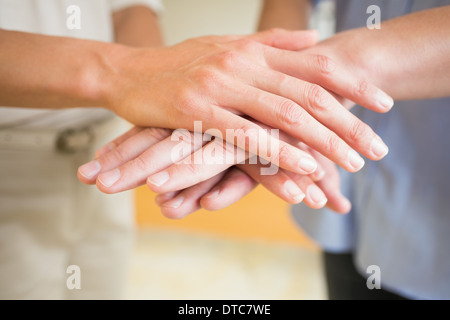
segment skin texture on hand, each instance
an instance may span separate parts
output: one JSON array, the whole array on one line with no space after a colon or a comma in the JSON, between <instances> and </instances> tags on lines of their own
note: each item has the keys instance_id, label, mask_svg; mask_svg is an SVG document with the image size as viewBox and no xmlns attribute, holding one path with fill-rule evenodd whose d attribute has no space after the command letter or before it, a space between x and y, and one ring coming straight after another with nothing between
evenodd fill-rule
<instances>
[{"instance_id":1,"label":"skin texture on hand","mask_svg":"<svg viewBox=\"0 0 450 320\"><path fill-rule=\"evenodd\" d=\"M417 22L431 17L444 8L439 8L401 18L385 23L383 28L388 30L381 36L364 29L353 30L341 34L303 52L303 54L320 54L330 57L351 72L358 75L360 79L367 79L384 86L386 90L399 99L411 97L420 98L428 98L450 94L448 75L448 52L448 36L442 37L442 30L449 30L444 28L438 32L433 33L433 37L441 37L440 41L431 44L431 56L440 57L430 62L432 68L434 65L436 73L430 71L424 72L428 65L423 61L425 67L404 63L404 54L417 45L417 37L405 37L404 33L413 30ZM253 174L255 166L249 170L239 164L238 168L228 169L227 174L219 176L223 179L218 182L215 177L210 180L206 180L191 188L159 195L156 200L162 208L163 213L170 217L182 217L202 207L211 210L220 209L238 200L254 188L257 180L261 180L261 175ZM339 191L339 175L336 169L336 165L314 150L310 150L324 172L324 176L315 183L328 199L327 206L334 211L344 213L350 211L351 205ZM414 71L418 75L399 82L399 78ZM425 59L430 53L421 51L413 59ZM358 92L364 92L366 87L364 81L360 83ZM277 184L275 179L270 176L278 190L284 190L282 184ZM383 46L383 42L388 42L395 38L395 45ZM439 19L435 20L444 25L442 11ZM404 83L409 83L409 94L405 88ZM438 64L442 70L436 70ZM391 70L396 70L397 74L393 74ZM436 77L430 77L430 74L436 74ZM335 90L335 94L340 94L339 90ZM374 62L383 61L382 65ZM389 72L381 71L388 68ZM437 81L438 85L432 85ZM373 53L378 52L378 56ZM337 98L342 101L342 97Z\"/></svg>"},{"instance_id":2,"label":"skin texture on hand","mask_svg":"<svg viewBox=\"0 0 450 320\"><path fill-rule=\"evenodd\" d=\"M327 56L346 68L360 79L364 79L382 89L396 100L414 100L447 97L450 93L450 38L448 30L450 30L450 5L432 9L417 12L382 22L380 30L371 30L364 28L349 30L336 35L303 52L305 54L318 54Z\"/></svg>"},{"instance_id":3,"label":"skin texture on hand","mask_svg":"<svg viewBox=\"0 0 450 320\"><path fill-rule=\"evenodd\" d=\"M373 110L384 113L392 107L393 101L380 90L355 77L326 57L315 55L300 55L294 51L311 44L311 34L278 30L272 30L246 37L206 37L186 41L174 47L135 51L130 55L113 59L112 65L118 65L116 78L120 79L113 87L110 103L110 108L126 119L141 126L175 128L184 128L193 132L195 121L202 120L204 130L212 128L217 129L227 141L234 144L226 135L227 128L240 131L245 140L256 141L256 137L248 133L252 131L264 134L260 127L246 117L282 130L319 151L347 170L353 172L358 171L365 163L352 148L373 160L379 160L387 154L387 148L371 129L352 115L328 92L321 87L329 88ZM280 143L280 151L271 159L261 151L258 155L269 161L279 160L280 167L294 172L306 174L314 171L301 164L301 158L306 156L288 144ZM236 143L238 147L250 151L248 145ZM265 147L255 142L262 151ZM138 73L135 65L140 65ZM359 89L364 86L364 93Z\"/></svg>"},{"instance_id":4,"label":"skin texture on hand","mask_svg":"<svg viewBox=\"0 0 450 320\"><path fill-rule=\"evenodd\" d=\"M300 150L273 137L247 118L251 118L284 131L321 152L349 171L358 171L364 163L355 150L376 161L386 155L374 152L373 143L381 141L368 127L355 118L329 93L321 87L337 88L347 93L349 98L356 96L352 86L359 82L351 76L339 77L335 71L336 65L325 57L314 55L300 57L295 51L314 44L316 40L316 33L275 29L248 36L205 37L189 40L172 47L150 48L136 48L98 42L1 31L0 37L10 41L6 51L0 54L0 60L9 61L0 67L0 74L10 75L0 79L0 102L14 106L35 107L45 105L49 107L64 106L101 106L112 110L125 119L142 126L170 128L184 128L192 131L196 120L202 120L204 130L212 128L219 130L228 141L247 151L250 145L258 145L258 155L290 171L306 174L315 171L314 160ZM55 49L54 61L49 61L47 50L34 50L34 54L44 61L43 67L47 66L48 70L38 68L29 78L14 71L29 63L29 54L15 55L16 51L24 52L30 42L38 47L44 42ZM367 83L367 90L359 98L361 104L377 111L387 111L392 105L383 105L385 94ZM279 150L270 157L265 153L267 146L259 142L261 137L279 145ZM73 46L77 56L73 57L74 62L67 64L67 60L61 61L61 51ZM242 138L235 142L226 135L227 128L235 130ZM68 78L73 73L73 78L67 82L59 80ZM309 77L314 79L313 83L302 80Z\"/></svg>"},{"instance_id":5,"label":"skin texture on hand","mask_svg":"<svg viewBox=\"0 0 450 320\"><path fill-rule=\"evenodd\" d=\"M339 177L334 164L319 154L314 154L315 158L321 163L318 170L312 175L308 176L295 174L281 169L274 175L261 175L260 170L263 166L246 163L233 168L226 164L210 165L197 165L180 161L176 164L172 164L173 159L169 156L174 144L169 137L171 133L168 129L134 128L104 147L97 152L95 161L79 168L79 177L84 183L91 184L96 183L99 189L107 193L113 193L133 188L146 182L153 191L164 192L155 199L166 216L172 218L182 218L202 207L209 210L216 210L221 209L237 201L248 193L259 183L278 196L289 203L298 203L303 201L309 206L317 209L323 207L326 203L336 211L344 213L350 209L350 204L339 192ZM158 176L162 184L156 185L150 182L153 176ZM321 179L327 177L329 187L323 187ZM212 140L208 145L216 144L219 149L224 146ZM300 143L299 147L310 152L315 152ZM192 138L202 140L202 137L191 134ZM185 159L191 158L192 154L187 154ZM320 188L326 189L326 194L322 192ZM191 152L199 152L194 147ZM288 135L281 138L289 140ZM148 174L152 176L147 179Z\"/></svg>"},{"instance_id":6,"label":"skin texture on hand","mask_svg":"<svg viewBox=\"0 0 450 320\"><path fill-rule=\"evenodd\" d=\"M298 203L303 201L313 208L319 208L324 206L327 200L325 196L314 183L313 179L319 179L323 169L319 168L313 175L299 175L280 169L274 175L261 175L262 164L250 164L250 161L233 168L231 164L221 161L216 164L206 164L210 155L204 151L208 148L214 148L215 152L214 159L220 158L225 161L230 145L232 152L237 152L236 164L242 159L248 160L250 155L244 151L217 139L202 145L203 136L190 133L189 139L180 142L186 144L190 151L174 160L171 152L178 141L172 141L170 129L142 128L135 127L98 151L96 155L96 160L81 167L78 172L79 179L85 183L92 184L96 183L99 189L107 193L113 193L131 189L145 183L154 191L160 193L179 194L177 198L178 207L167 205L168 209L164 213L168 216L174 218L180 218L198 209L199 198L209 192L206 203L212 202L211 208L216 208L224 205L224 200L217 204L217 191L226 196L227 203L242 196L249 191L247 187L256 185L253 180L257 181L289 203ZM226 185L236 183L235 179L243 179L243 171L247 174L250 180L245 180L244 185L234 190ZM197 164L191 161L199 151L203 151L202 160L203 164ZM294 144L289 136L283 134L282 138ZM225 193L220 190L223 183L230 194ZM306 149L304 145L298 144L299 148ZM197 143L190 143L194 138ZM190 203L195 199L196 205ZM181 197L187 201L180 201ZM210 192L211 187L215 189Z\"/></svg>"}]
</instances>

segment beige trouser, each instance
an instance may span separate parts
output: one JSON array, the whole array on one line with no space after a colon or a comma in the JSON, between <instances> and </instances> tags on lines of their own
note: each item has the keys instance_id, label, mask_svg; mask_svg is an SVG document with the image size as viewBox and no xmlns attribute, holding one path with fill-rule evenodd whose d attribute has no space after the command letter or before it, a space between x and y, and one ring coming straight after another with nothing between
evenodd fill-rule
<instances>
[{"instance_id":1,"label":"beige trouser","mask_svg":"<svg viewBox=\"0 0 450 320\"><path fill-rule=\"evenodd\" d=\"M96 186L87 186L78 181L76 174L79 165L92 159L92 153L94 146L90 144L90 149L69 154L54 150L28 150L23 146L16 148L2 145L0 149L0 299L117 299L122 297L127 275L127 268L132 240L133 219L132 210L132 199L129 193L123 193L116 195L105 195L96 190ZM69 289L66 283L68 278L76 273L67 273L67 267L74 264L80 268L79 278L81 289ZM97 143L107 137L96 137Z\"/></svg>"}]
</instances>

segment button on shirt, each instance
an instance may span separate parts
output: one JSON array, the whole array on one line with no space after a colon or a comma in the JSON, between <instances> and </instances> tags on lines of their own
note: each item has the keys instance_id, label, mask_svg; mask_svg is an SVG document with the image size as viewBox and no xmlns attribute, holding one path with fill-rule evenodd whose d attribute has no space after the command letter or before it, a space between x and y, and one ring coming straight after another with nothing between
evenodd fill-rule
<instances>
[{"instance_id":1,"label":"button on shirt","mask_svg":"<svg viewBox=\"0 0 450 320\"><path fill-rule=\"evenodd\" d=\"M372 265L380 266L382 287L408 298L429 299L450 299L450 98L416 101L398 101L388 114L378 114L358 106L352 111L378 133L391 149L389 155L379 162L367 161L365 166L359 173L352 174L340 169L343 193L351 200L353 207L349 215L339 215L328 210L315 211L303 205L294 206L292 210L294 217L304 230L326 250L332 252L354 252L356 265L362 275L368 276L367 268ZM450 5L450 0L419 0L415 1L401 0L390 1L358 0L336 0L338 31L365 26L368 15L366 11L369 5L378 5L381 9L382 21L409 13L443 5Z\"/></svg>"}]
</instances>

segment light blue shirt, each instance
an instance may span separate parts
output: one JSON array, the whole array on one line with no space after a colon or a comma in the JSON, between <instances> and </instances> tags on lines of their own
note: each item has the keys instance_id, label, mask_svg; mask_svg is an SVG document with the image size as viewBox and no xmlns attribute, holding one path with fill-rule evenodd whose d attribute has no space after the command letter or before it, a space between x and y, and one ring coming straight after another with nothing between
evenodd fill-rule
<instances>
[{"instance_id":1,"label":"light blue shirt","mask_svg":"<svg viewBox=\"0 0 450 320\"><path fill-rule=\"evenodd\" d=\"M378 114L360 107L355 108L354 113L377 132L390 148L390 154L380 162L366 161L365 167L355 175L341 170L343 193L351 200L353 207L349 215L339 215L328 210L315 211L301 204L292 208L294 217L304 230L326 250L332 252L354 252L356 266L363 276L369 276L366 272L368 265L379 265L381 272L382 288L413 299L450 299L450 98L418 101L398 101L388 114ZM381 9L382 21L411 12L443 5L450 5L450 0L388 0L337 0L337 29L342 30L365 26L368 15L365 11L369 5L378 5Z\"/></svg>"}]
</instances>

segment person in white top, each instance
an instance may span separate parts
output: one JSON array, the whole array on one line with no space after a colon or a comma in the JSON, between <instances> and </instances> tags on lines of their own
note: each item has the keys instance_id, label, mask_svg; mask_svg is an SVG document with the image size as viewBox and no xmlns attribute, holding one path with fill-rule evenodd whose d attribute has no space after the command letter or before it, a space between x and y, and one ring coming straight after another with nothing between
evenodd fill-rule
<instances>
[{"instance_id":1,"label":"person in white top","mask_svg":"<svg viewBox=\"0 0 450 320\"><path fill-rule=\"evenodd\" d=\"M100 0L92 1L26 0L20 1L0 0L1 63L0 78L2 88L0 105L15 105L9 95L25 98L24 107L32 105L36 108L0 107L0 299L115 299L123 297L127 276L127 265L132 237L133 207L131 193L106 198L94 190L80 187L75 174L77 166L91 157L95 146L116 134L124 125L115 120L112 112L98 108L65 108L74 104L49 92L53 87L73 83L76 79L73 75L83 70L76 65L77 48L63 45L70 38L53 38L47 36L62 36L108 42L114 41L136 46L158 46L162 44L156 15L162 8L159 0ZM69 29L66 24L72 13L67 10L72 4L81 9L81 29ZM33 80L40 85L32 95ZM17 84L22 92L11 90ZM48 65L55 64L55 69Z\"/></svg>"},{"instance_id":2,"label":"person in white top","mask_svg":"<svg viewBox=\"0 0 450 320\"><path fill-rule=\"evenodd\" d=\"M184 128L194 131L194 120L203 120L203 130L214 127L225 135L227 129L241 130L248 139L254 139L250 129L262 129L260 123L283 130L293 138L302 140L351 172L359 171L365 163L357 151L375 161L383 158L388 150L379 137L366 125L353 116L329 91L356 102L374 111L387 112L394 102L387 94L320 55L300 56L298 50L316 44L316 32L275 29L247 36L204 37L186 41L173 47L163 47L155 14L162 8L158 0L135 1L129 0L94 1L82 0L60 1L55 0L25 1L0 0L0 105L6 107L0 109L0 298L118 298L123 291L131 225L129 199L103 197L93 189L77 184L75 177L76 167L87 160L114 123L108 119L112 112L138 126L132 133L141 132L140 137L144 139L167 132L163 128ZM318 169L315 159L296 145L272 137L281 148L265 160L278 161L280 167L302 175L312 174ZM98 174L108 169L96 160L80 168L79 175L84 182L94 183ZM305 191L293 184L284 185L291 203L301 202ZM99 180L105 191L122 177L120 170L105 174ZM98 155L103 155L112 147L108 144ZM264 156L264 148L257 148L258 155ZM246 143L237 146L249 151ZM312 206L324 206L321 200ZM127 160L132 154L122 154Z\"/></svg>"}]
</instances>

